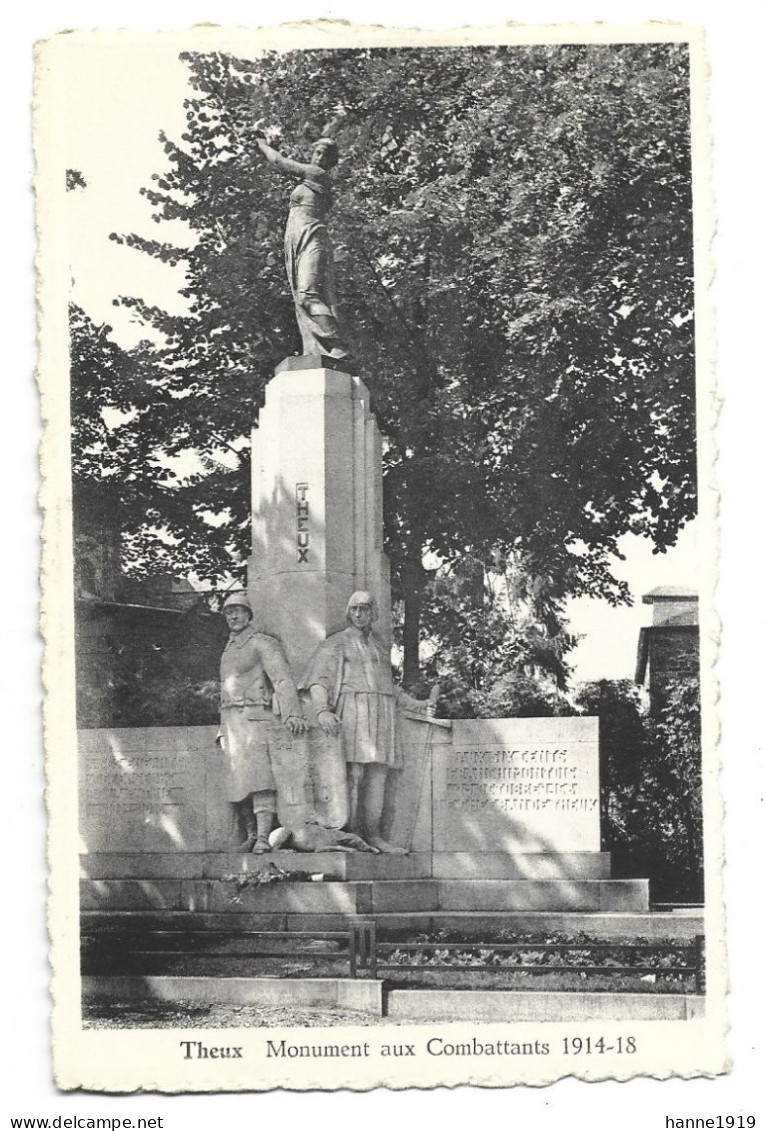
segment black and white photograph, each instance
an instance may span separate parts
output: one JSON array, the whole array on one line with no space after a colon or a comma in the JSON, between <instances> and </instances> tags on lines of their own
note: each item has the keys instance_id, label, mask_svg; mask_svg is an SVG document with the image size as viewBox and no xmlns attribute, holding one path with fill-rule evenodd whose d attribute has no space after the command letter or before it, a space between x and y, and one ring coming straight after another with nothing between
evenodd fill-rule
<instances>
[{"instance_id":1,"label":"black and white photograph","mask_svg":"<svg viewBox=\"0 0 765 1131\"><path fill-rule=\"evenodd\" d=\"M714 388L709 300L711 228L703 37L696 28L659 24L419 33L329 24L290 29L67 33L38 45L36 125L46 532L44 558L54 1066L61 1089L186 1091L392 1088L713 1075L726 1069L725 968L715 702Z\"/></svg>"}]
</instances>

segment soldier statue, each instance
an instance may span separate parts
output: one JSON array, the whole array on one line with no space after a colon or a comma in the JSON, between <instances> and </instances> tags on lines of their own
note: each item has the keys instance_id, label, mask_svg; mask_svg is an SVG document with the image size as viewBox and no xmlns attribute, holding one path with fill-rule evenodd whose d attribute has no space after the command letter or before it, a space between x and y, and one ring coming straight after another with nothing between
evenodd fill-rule
<instances>
[{"instance_id":1,"label":"soldier statue","mask_svg":"<svg viewBox=\"0 0 765 1131\"><path fill-rule=\"evenodd\" d=\"M274 720L278 718L292 735L302 735L307 728L296 687L280 644L275 638L255 631L252 625L252 610L245 594L234 594L225 601L223 610L230 632L221 660L221 722L217 740L223 754L224 793L244 827L246 839L238 848L258 854L270 852L269 835L276 825L277 795L270 746Z\"/></svg>"}]
</instances>

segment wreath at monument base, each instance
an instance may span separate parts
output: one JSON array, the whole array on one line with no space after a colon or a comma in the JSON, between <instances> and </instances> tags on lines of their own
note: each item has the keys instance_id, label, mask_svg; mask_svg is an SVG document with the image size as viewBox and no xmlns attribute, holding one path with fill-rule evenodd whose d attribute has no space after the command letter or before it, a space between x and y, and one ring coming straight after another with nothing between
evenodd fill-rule
<instances>
[{"instance_id":1,"label":"wreath at monument base","mask_svg":"<svg viewBox=\"0 0 765 1131\"><path fill-rule=\"evenodd\" d=\"M330 882L338 878L325 872L311 872L304 870L283 868L273 862L269 862L266 866L258 871L229 874L221 877L221 883L231 886L233 890L229 893L229 897L233 903L240 903L243 893L249 889L276 883L321 882Z\"/></svg>"}]
</instances>

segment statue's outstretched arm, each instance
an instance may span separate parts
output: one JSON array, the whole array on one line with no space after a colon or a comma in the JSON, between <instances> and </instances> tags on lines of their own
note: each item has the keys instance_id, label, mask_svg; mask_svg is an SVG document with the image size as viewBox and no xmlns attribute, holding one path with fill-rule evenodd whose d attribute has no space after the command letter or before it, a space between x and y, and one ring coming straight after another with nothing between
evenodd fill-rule
<instances>
[{"instance_id":1,"label":"statue's outstretched arm","mask_svg":"<svg viewBox=\"0 0 765 1131\"><path fill-rule=\"evenodd\" d=\"M277 640L262 635L258 639L257 650L263 667L273 687L279 705L281 718L291 733L302 734L307 728L307 724L303 716L298 693L285 656Z\"/></svg>"},{"instance_id":2,"label":"statue's outstretched arm","mask_svg":"<svg viewBox=\"0 0 765 1131\"><path fill-rule=\"evenodd\" d=\"M303 179L307 177L320 180L326 177L326 171L319 166L309 163L302 163L286 157L269 145L261 138L257 138L257 145L267 161L283 174Z\"/></svg>"}]
</instances>

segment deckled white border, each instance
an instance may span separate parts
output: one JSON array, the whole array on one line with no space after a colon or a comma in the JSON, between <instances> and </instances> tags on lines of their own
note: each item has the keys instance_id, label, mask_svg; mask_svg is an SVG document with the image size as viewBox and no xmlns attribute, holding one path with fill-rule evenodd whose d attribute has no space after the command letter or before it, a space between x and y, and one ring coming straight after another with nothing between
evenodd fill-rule
<instances>
[{"instance_id":1,"label":"deckled white border","mask_svg":"<svg viewBox=\"0 0 765 1131\"><path fill-rule=\"evenodd\" d=\"M53 881L50 910L54 980L57 1074L61 1086L127 1090L140 1086L168 1090L203 1089L270 1087L398 1087L471 1082L492 1086L523 1082L546 1083L562 1075L549 1061L511 1062L511 1073L491 1071L494 1065L450 1064L446 1075L440 1062L422 1060L386 1075L381 1061L348 1077L345 1063L329 1078L327 1062L300 1066L300 1073L265 1075L274 1063L258 1063L260 1078L253 1082L253 1061L246 1062L245 1072L203 1076L197 1065L191 1075L176 1054L178 1031L79 1031L79 986L76 937L76 766L73 724L73 630L70 602L48 596L71 592L71 549L68 432L64 427L47 427L42 461L47 474L41 497L47 513L44 561L47 707L48 770L52 812L50 846ZM706 131L705 74L699 30L661 23L619 28L607 25L470 29L433 33L325 24L259 31L204 27L188 32L157 32L183 49L232 51L244 56L269 47L439 44L693 40L694 193L699 337L701 483L711 483L714 454L711 438L715 412L711 394L711 312L709 308L711 209L708 178L709 144ZM612 1029L650 1032L650 1053L645 1059L574 1066L585 1079L627 1079L636 1073L693 1075L718 1072L724 1067L723 1034L724 951L722 930L720 816L716 756L710 756L709 723L714 716L711 671L717 633L709 587L701 601L703 693L707 745L705 771L706 858L711 881L710 904L717 913L708 916L709 976L708 1015L705 1022L596 1025L599 1033ZM41 378L44 414L49 422L67 419L66 305L59 300L69 282L56 222L64 187L58 180L55 91L48 90L37 133L39 224L41 236ZM131 32L79 33L50 41L41 48L38 92L55 71L59 54L78 44L136 36ZM342 1031L346 1041L369 1039L379 1044L388 1030L396 1040L423 1043L423 1026ZM454 1033L508 1037L508 1026L437 1026ZM217 1031L249 1047L265 1046L264 1030ZM714 496L710 490L701 495L703 532L713 531ZM311 1041L338 1040L339 1030L310 1030ZM711 564L716 552L711 533L701 553ZM297 1042L300 1030L284 1030L283 1036ZM541 1026L545 1037L557 1026ZM541 1032L539 1024L522 1029Z\"/></svg>"}]
</instances>

